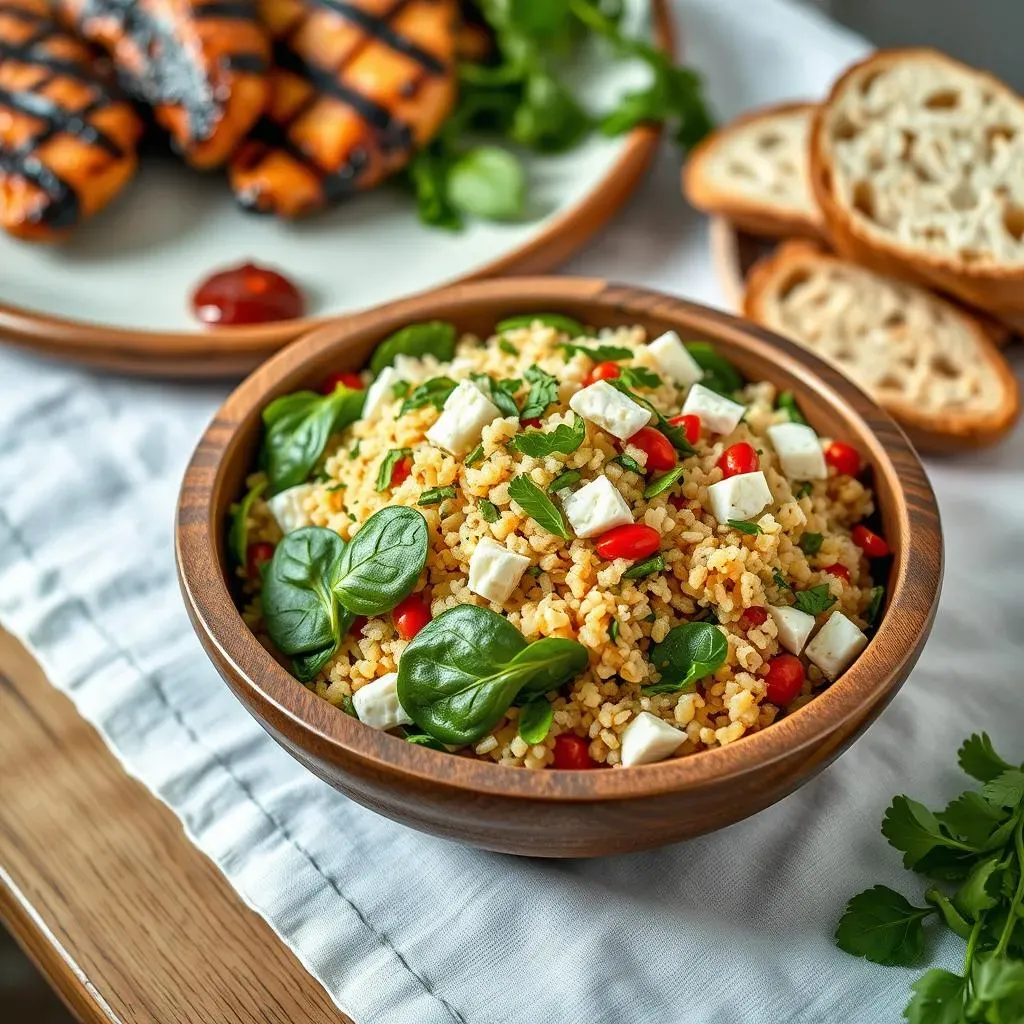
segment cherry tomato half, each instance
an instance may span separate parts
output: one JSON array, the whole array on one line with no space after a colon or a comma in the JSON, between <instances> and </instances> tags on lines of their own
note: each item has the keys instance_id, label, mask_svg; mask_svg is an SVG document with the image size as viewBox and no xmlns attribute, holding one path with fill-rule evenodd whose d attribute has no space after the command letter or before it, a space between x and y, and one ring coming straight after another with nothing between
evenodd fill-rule
<instances>
[{"instance_id":1,"label":"cherry tomato half","mask_svg":"<svg viewBox=\"0 0 1024 1024\"><path fill-rule=\"evenodd\" d=\"M423 593L414 593L402 600L392 611L392 620L400 637L405 640L411 640L425 626L430 622L432 617L429 604Z\"/></svg>"},{"instance_id":2,"label":"cherry tomato half","mask_svg":"<svg viewBox=\"0 0 1024 1024\"><path fill-rule=\"evenodd\" d=\"M858 524L851 529L851 539L870 558L882 558L891 554L891 550L885 539L862 524Z\"/></svg>"},{"instance_id":3,"label":"cherry tomato half","mask_svg":"<svg viewBox=\"0 0 1024 1024\"><path fill-rule=\"evenodd\" d=\"M769 614L765 608L758 606L752 606L744 611L738 621L738 627L745 632L764 624Z\"/></svg>"},{"instance_id":4,"label":"cherry tomato half","mask_svg":"<svg viewBox=\"0 0 1024 1024\"><path fill-rule=\"evenodd\" d=\"M521 420L521 426L528 428L539 428L541 425L541 418L529 418Z\"/></svg>"},{"instance_id":5,"label":"cherry tomato half","mask_svg":"<svg viewBox=\"0 0 1024 1024\"><path fill-rule=\"evenodd\" d=\"M557 735L554 744L554 768L562 770L583 770L597 767L596 762L589 756L589 745L587 740L570 733Z\"/></svg>"},{"instance_id":6,"label":"cherry tomato half","mask_svg":"<svg viewBox=\"0 0 1024 1024\"><path fill-rule=\"evenodd\" d=\"M645 426L629 438L626 443L632 445L645 453L647 457L645 470L655 472L663 472L671 469L676 465L677 459L675 450L668 438L653 427Z\"/></svg>"},{"instance_id":7,"label":"cherry tomato half","mask_svg":"<svg viewBox=\"0 0 1024 1024\"><path fill-rule=\"evenodd\" d=\"M354 390L364 390L364 385L360 377L357 373L345 371L332 374L326 378L321 388L321 392L328 395L333 393L336 388L339 384Z\"/></svg>"},{"instance_id":8,"label":"cherry tomato half","mask_svg":"<svg viewBox=\"0 0 1024 1024\"><path fill-rule=\"evenodd\" d=\"M659 550L661 539L660 533L655 529L644 524L627 524L610 529L599 537L595 545L597 552L604 558L610 560L621 558L637 560L649 557Z\"/></svg>"},{"instance_id":9,"label":"cherry tomato half","mask_svg":"<svg viewBox=\"0 0 1024 1024\"><path fill-rule=\"evenodd\" d=\"M851 577L850 570L844 565L840 563L834 563L821 569L820 571L840 578L849 584Z\"/></svg>"},{"instance_id":10,"label":"cherry tomato half","mask_svg":"<svg viewBox=\"0 0 1024 1024\"><path fill-rule=\"evenodd\" d=\"M722 469L725 478L757 471L759 467L759 458L756 450L748 442L740 442L725 449L717 463L718 467Z\"/></svg>"},{"instance_id":11,"label":"cherry tomato half","mask_svg":"<svg viewBox=\"0 0 1024 1024\"><path fill-rule=\"evenodd\" d=\"M605 380L617 378L621 375L621 368L614 362L604 362L595 365L587 376L584 381L584 386L588 386L599 380Z\"/></svg>"},{"instance_id":12,"label":"cherry tomato half","mask_svg":"<svg viewBox=\"0 0 1024 1024\"><path fill-rule=\"evenodd\" d=\"M824 455L826 462L835 469L838 474L856 476L861 472L862 463L860 455L857 449L851 445L841 441L832 441L825 450Z\"/></svg>"},{"instance_id":13,"label":"cherry tomato half","mask_svg":"<svg viewBox=\"0 0 1024 1024\"><path fill-rule=\"evenodd\" d=\"M791 654L782 654L768 661L768 670L766 676L766 697L772 703L781 707L788 706L801 692L805 677L804 668L798 657Z\"/></svg>"},{"instance_id":14,"label":"cherry tomato half","mask_svg":"<svg viewBox=\"0 0 1024 1024\"><path fill-rule=\"evenodd\" d=\"M408 478L411 472L411 460L408 458L404 458L395 463L392 470L391 483L391 488L396 488Z\"/></svg>"},{"instance_id":15,"label":"cherry tomato half","mask_svg":"<svg viewBox=\"0 0 1024 1024\"><path fill-rule=\"evenodd\" d=\"M672 417L669 421L670 425L683 427L687 440L691 445L695 445L699 439L701 428L701 421L699 416L695 414L682 414Z\"/></svg>"},{"instance_id":16,"label":"cherry tomato half","mask_svg":"<svg viewBox=\"0 0 1024 1024\"><path fill-rule=\"evenodd\" d=\"M246 561L246 574L251 579L258 579L260 567L265 563L271 560L274 554L274 545L267 542L256 542L248 546Z\"/></svg>"}]
</instances>

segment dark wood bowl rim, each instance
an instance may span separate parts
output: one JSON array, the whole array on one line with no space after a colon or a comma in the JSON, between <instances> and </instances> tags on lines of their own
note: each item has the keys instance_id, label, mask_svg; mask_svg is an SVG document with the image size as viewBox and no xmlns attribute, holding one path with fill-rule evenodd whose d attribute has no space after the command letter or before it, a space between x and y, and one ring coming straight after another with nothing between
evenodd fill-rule
<instances>
[{"instance_id":1,"label":"dark wood bowl rim","mask_svg":"<svg viewBox=\"0 0 1024 1024\"><path fill-rule=\"evenodd\" d=\"M272 707L295 727L293 733L327 751L327 760L360 760L377 771L446 787L532 800L577 801L612 800L681 792L750 772L820 743L850 719L862 716L897 689L920 652L934 616L942 575L941 535L936 500L919 459L900 428L867 395L824 362L789 341L726 314L664 294L589 278L539 277L468 283L400 301L320 327L284 350L249 377L228 398L205 433L187 471L178 509L176 553L179 578L200 639L209 652L219 656L251 703ZM446 773L453 757L368 728L339 710L325 729L313 724L312 711L325 703L286 672L247 629L232 599L218 552L211 485L196 480L202 472L220 474L240 441L236 427L276 395L300 387L303 366L324 349L342 349L357 337L384 336L408 322L445 317L446 308L486 310L493 304L517 301L527 310L557 309L559 303L587 303L614 311L628 325L631 316L678 317L692 329L764 359L767 344L770 358L840 408L869 435L868 463L902 483L897 508L888 511L899 530L886 612L866 651L839 680L802 708L764 730L730 744L689 757L625 769L580 771L536 771L513 769L490 762L458 757L458 772ZM919 496L908 505L906 490Z\"/></svg>"}]
</instances>

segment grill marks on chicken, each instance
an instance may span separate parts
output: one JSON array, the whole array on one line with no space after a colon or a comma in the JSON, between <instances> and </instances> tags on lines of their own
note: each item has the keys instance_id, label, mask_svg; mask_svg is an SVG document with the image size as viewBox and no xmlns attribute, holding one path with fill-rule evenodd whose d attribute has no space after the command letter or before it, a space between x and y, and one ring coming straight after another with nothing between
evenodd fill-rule
<instances>
[{"instance_id":1,"label":"grill marks on chicken","mask_svg":"<svg viewBox=\"0 0 1024 1024\"><path fill-rule=\"evenodd\" d=\"M0 0L0 227L17 236L38 241L55 241L67 235L80 221L102 209L130 179L137 165L137 148L144 126L130 102L123 97L89 46L62 31L50 17L46 0Z\"/></svg>"},{"instance_id":2,"label":"grill marks on chicken","mask_svg":"<svg viewBox=\"0 0 1024 1024\"><path fill-rule=\"evenodd\" d=\"M187 162L204 169L225 163L262 113L268 99L270 50L266 31L258 21L255 0L55 0L62 17L78 33L108 52L128 93L153 106L157 122L167 130Z\"/></svg>"},{"instance_id":3,"label":"grill marks on chicken","mask_svg":"<svg viewBox=\"0 0 1024 1024\"><path fill-rule=\"evenodd\" d=\"M231 185L243 207L291 218L315 211L355 192L368 189L405 166L415 150L430 141L450 113L455 99L454 55L457 21L456 0L260 0L260 15L275 42L269 108L230 164Z\"/></svg>"}]
</instances>

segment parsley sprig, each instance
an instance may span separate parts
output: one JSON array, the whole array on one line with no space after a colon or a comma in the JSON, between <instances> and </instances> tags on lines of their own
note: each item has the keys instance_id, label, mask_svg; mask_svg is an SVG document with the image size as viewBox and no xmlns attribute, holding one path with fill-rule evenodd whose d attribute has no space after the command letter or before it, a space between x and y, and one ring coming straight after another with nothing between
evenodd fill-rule
<instances>
[{"instance_id":1,"label":"parsley sprig","mask_svg":"<svg viewBox=\"0 0 1024 1024\"><path fill-rule=\"evenodd\" d=\"M978 1021L1005 1024L1024 1019L1024 770L1001 759L987 734L973 734L958 751L959 766L983 786L966 791L937 813L906 796L896 796L885 815L881 831L890 844L902 853L905 867L935 882L924 894L925 907L916 905L894 890L880 884L850 899L836 932L836 944L846 951L881 964L910 966L920 962L925 946L925 922L936 919L965 940L964 968L961 974L933 967L911 984L913 995L903 1014L911 1024L973 1024Z\"/></svg>"}]
</instances>

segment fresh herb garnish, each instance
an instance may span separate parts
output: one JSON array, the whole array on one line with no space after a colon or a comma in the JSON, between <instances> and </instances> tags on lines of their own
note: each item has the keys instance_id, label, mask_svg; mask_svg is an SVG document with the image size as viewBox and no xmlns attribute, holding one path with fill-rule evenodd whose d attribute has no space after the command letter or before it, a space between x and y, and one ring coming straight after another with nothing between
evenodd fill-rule
<instances>
[{"instance_id":1,"label":"fresh herb garnish","mask_svg":"<svg viewBox=\"0 0 1024 1024\"><path fill-rule=\"evenodd\" d=\"M509 484L509 493L512 499L516 501L527 515L548 532L563 539L569 539L570 536L562 514L543 491L527 476L520 475L513 478Z\"/></svg>"},{"instance_id":2,"label":"fresh herb garnish","mask_svg":"<svg viewBox=\"0 0 1024 1024\"><path fill-rule=\"evenodd\" d=\"M610 622L608 633L609 638L612 643L617 643L620 633L620 624L618 620L613 618Z\"/></svg>"},{"instance_id":3,"label":"fresh herb garnish","mask_svg":"<svg viewBox=\"0 0 1024 1024\"><path fill-rule=\"evenodd\" d=\"M341 702L341 709L345 714L358 720L358 714L355 708L354 702L350 694L343 694Z\"/></svg>"},{"instance_id":4,"label":"fresh herb garnish","mask_svg":"<svg viewBox=\"0 0 1024 1024\"><path fill-rule=\"evenodd\" d=\"M799 610L814 616L820 615L834 604L836 599L831 595L829 585L822 583L808 589L794 592L794 606Z\"/></svg>"},{"instance_id":5,"label":"fresh herb garnish","mask_svg":"<svg viewBox=\"0 0 1024 1024\"><path fill-rule=\"evenodd\" d=\"M408 381L400 380L394 383L391 388L393 399L404 398L409 392L411 386Z\"/></svg>"},{"instance_id":6,"label":"fresh herb garnish","mask_svg":"<svg viewBox=\"0 0 1024 1024\"><path fill-rule=\"evenodd\" d=\"M392 334L378 345L370 361L370 368L375 377L385 368L392 365L399 354L419 359L426 355L432 355L442 362L449 362L454 356L456 333L454 325L439 321L431 321L410 325Z\"/></svg>"},{"instance_id":7,"label":"fresh herb garnish","mask_svg":"<svg viewBox=\"0 0 1024 1024\"><path fill-rule=\"evenodd\" d=\"M509 221L517 219L523 212L525 205L526 177L520 161L510 152L495 146L477 146L469 150L452 162L447 174L447 200L460 213L492 221Z\"/></svg>"},{"instance_id":8,"label":"fresh herb garnish","mask_svg":"<svg viewBox=\"0 0 1024 1024\"><path fill-rule=\"evenodd\" d=\"M729 519L726 524L731 528L743 534L752 536L760 534L764 532L760 525L754 522Z\"/></svg>"},{"instance_id":9,"label":"fresh herb garnish","mask_svg":"<svg viewBox=\"0 0 1024 1024\"><path fill-rule=\"evenodd\" d=\"M822 533L810 532L805 532L801 537L798 543L799 547L804 554L810 557L815 555L820 551L824 539Z\"/></svg>"},{"instance_id":10,"label":"fresh herb garnish","mask_svg":"<svg viewBox=\"0 0 1024 1024\"><path fill-rule=\"evenodd\" d=\"M518 734L524 741L532 746L543 742L549 732L554 716L554 709L550 702L543 696L532 700L522 707L518 721Z\"/></svg>"},{"instance_id":11,"label":"fresh herb garnish","mask_svg":"<svg viewBox=\"0 0 1024 1024\"><path fill-rule=\"evenodd\" d=\"M783 391L779 393L777 400L777 407L786 413L789 420L794 423L806 425L807 421L802 414L797 403L794 393L791 391Z\"/></svg>"},{"instance_id":12,"label":"fresh herb garnish","mask_svg":"<svg viewBox=\"0 0 1024 1024\"><path fill-rule=\"evenodd\" d=\"M925 906L917 906L887 886L878 885L851 898L834 934L837 945L847 952L884 965L912 966L920 961L925 949L924 923L934 918L966 941L962 974L933 967L911 985L912 996L903 1014L911 1024L965 1024L969 1021L1000 1023L1024 1021L1024 818L1024 770L1009 764L996 754L989 736L974 734L965 741L957 754L961 768L984 785L967 791L936 813L906 796L896 796L886 813L881 830L891 846L903 853L904 866L936 882L924 894Z\"/></svg>"},{"instance_id":13,"label":"fresh herb garnish","mask_svg":"<svg viewBox=\"0 0 1024 1024\"><path fill-rule=\"evenodd\" d=\"M509 341L503 337L499 337L498 342L499 349L504 353L511 356L519 356L519 350Z\"/></svg>"},{"instance_id":14,"label":"fresh herb garnish","mask_svg":"<svg viewBox=\"0 0 1024 1024\"><path fill-rule=\"evenodd\" d=\"M518 418L521 414L513 396L522 387L522 381L518 379L498 380L486 374L478 373L471 373L470 378L501 412L502 416Z\"/></svg>"},{"instance_id":15,"label":"fresh herb garnish","mask_svg":"<svg viewBox=\"0 0 1024 1024\"><path fill-rule=\"evenodd\" d=\"M789 591L793 590L792 586L787 581L779 569L776 568L772 570L773 580L775 584L780 590Z\"/></svg>"},{"instance_id":16,"label":"fresh herb garnish","mask_svg":"<svg viewBox=\"0 0 1024 1024\"><path fill-rule=\"evenodd\" d=\"M428 489L422 492L417 501L417 505L422 506L430 506L439 504L456 496L456 488L450 485Z\"/></svg>"},{"instance_id":17,"label":"fresh herb garnish","mask_svg":"<svg viewBox=\"0 0 1024 1024\"><path fill-rule=\"evenodd\" d=\"M685 347L704 372L701 383L708 388L726 396L730 396L743 387L743 378L729 361L719 354L711 344L706 342L688 342Z\"/></svg>"},{"instance_id":18,"label":"fresh herb garnish","mask_svg":"<svg viewBox=\"0 0 1024 1024\"><path fill-rule=\"evenodd\" d=\"M497 506L492 502L486 499L479 499L477 503L477 508L481 516L487 524L491 524L497 521L500 517L500 512Z\"/></svg>"},{"instance_id":19,"label":"fresh herb garnish","mask_svg":"<svg viewBox=\"0 0 1024 1024\"><path fill-rule=\"evenodd\" d=\"M586 332L582 324L569 317L554 313L534 313L520 315L504 319L497 324L495 328L496 333L500 334L515 330L531 327L535 323L552 328L571 337L577 337L584 336Z\"/></svg>"},{"instance_id":20,"label":"fresh herb garnish","mask_svg":"<svg viewBox=\"0 0 1024 1024\"><path fill-rule=\"evenodd\" d=\"M652 646L649 659L662 678L658 683L643 687L644 694L672 693L692 688L696 682L717 670L724 662L728 653L728 644L724 634L716 625L706 622L691 622L672 628L663 641Z\"/></svg>"},{"instance_id":21,"label":"fresh herb garnish","mask_svg":"<svg viewBox=\"0 0 1024 1024\"><path fill-rule=\"evenodd\" d=\"M581 473L576 470L567 470L557 476L548 486L548 492L554 493L574 485L582 479Z\"/></svg>"},{"instance_id":22,"label":"fresh herb garnish","mask_svg":"<svg viewBox=\"0 0 1024 1024\"><path fill-rule=\"evenodd\" d=\"M795 496L798 500L810 495L813 490L813 484L809 481L804 481L800 486L795 493Z\"/></svg>"},{"instance_id":23,"label":"fresh herb garnish","mask_svg":"<svg viewBox=\"0 0 1024 1024\"><path fill-rule=\"evenodd\" d=\"M467 456L465 460L465 464L468 468L472 466L483 458L484 452L483 444L478 444Z\"/></svg>"},{"instance_id":24,"label":"fresh herb garnish","mask_svg":"<svg viewBox=\"0 0 1024 1024\"><path fill-rule=\"evenodd\" d=\"M385 455L380 465L376 481L376 492L384 492L390 488L395 467L400 461L411 456L411 449L407 448L389 450Z\"/></svg>"},{"instance_id":25,"label":"fresh herb garnish","mask_svg":"<svg viewBox=\"0 0 1024 1024\"><path fill-rule=\"evenodd\" d=\"M596 363L607 362L617 362L632 359L635 353L630 348L608 345L598 345L591 347L570 343L562 343L561 346L567 358L582 353Z\"/></svg>"},{"instance_id":26,"label":"fresh herb garnish","mask_svg":"<svg viewBox=\"0 0 1024 1024\"><path fill-rule=\"evenodd\" d=\"M641 476L645 476L645 470L633 457L626 454L621 454L611 459L610 461L621 466L628 471Z\"/></svg>"},{"instance_id":27,"label":"fresh herb garnish","mask_svg":"<svg viewBox=\"0 0 1024 1024\"><path fill-rule=\"evenodd\" d=\"M361 441L357 439L348 453L349 459L354 459L359 457L360 451Z\"/></svg>"},{"instance_id":28,"label":"fresh herb garnish","mask_svg":"<svg viewBox=\"0 0 1024 1024\"><path fill-rule=\"evenodd\" d=\"M654 389L662 386L663 381L659 375L644 367L636 366L621 367L620 378L628 387L640 387Z\"/></svg>"},{"instance_id":29,"label":"fresh herb garnish","mask_svg":"<svg viewBox=\"0 0 1024 1024\"><path fill-rule=\"evenodd\" d=\"M228 547L237 564L241 566L246 566L248 547L248 518L254 503L267 487L267 480L262 480L251 488L239 502L231 505L229 511L231 518L228 535Z\"/></svg>"},{"instance_id":30,"label":"fresh herb garnish","mask_svg":"<svg viewBox=\"0 0 1024 1024\"><path fill-rule=\"evenodd\" d=\"M447 752L447 748L437 740L425 732L411 731L407 727L405 730L405 738L407 742L443 752Z\"/></svg>"},{"instance_id":31,"label":"fresh herb garnish","mask_svg":"<svg viewBox=\"0 0 1024 1024\"><path fill-rule=\"evenodd\" d=\"M641 579L665 569L665 562L664 558L661 554L657 554L635 564L625 571L622 578L634 580Z\"/></svg>"},{"instance_id":32,"label":"fresh herb garnish","mask_svg":"<svg viewBox=\"0 0 1024 1024\"><path fill-rule=\"evenodd\" d=\"M549 637L530 643L500 614L471 605L461 605L446 611L426 625L404 650L399 664L398 695L401 705L420 728L444 743L462 745L475 742L494 728L516 700L528 701L556 689L584 670L589 662L586 648L574 641Z\"/></svg>"},{"instance_id":33,"label":"fresh herb garnish","mask_svg":"<svg viewBox=\"0 0 1024 1024\"><path fill-rule=\"evenodd\" d=\"M516 435L508 441L508 446L524 455L536 458L543 458L556 453L566 455L573 454L582 444L586 435L585 421L574 412L573 425L559 424L551 431L532 429Z\"/></svg>"},{"instance_id":34,"label":"fresh herb garnish","mask_svg":"<svg viewBox=\"0 0 1024 1024\"><path fill-rule=\"evenodd\" d=\"M684 474L684 469L681 465L675 467L664 474L651 480L644 489L644 496L647 500L659 495L672 488L676 483L680 481Z\"/></svg>"},{"instance_id":35,"label":"fresh herb garnish","mask_svg":"<svg viewBox=\"0 0 1024 1024\"><path fill-rule=\"evenodd\" d=\"M441 411L445 402L456 386L456 382L447 376L440 376L428 380L417 386L406 399L400 409L400 415L404 415L417 409L430 405Z\"/></svg>"},{"instance_id":36,"label":"fresh herb garnish","mask_svg":"<svg viewBox=\"0 0 1024 1024\"><path fill-rule=\"evenodd\" d=\"M530 389L520 413L521 419L538 419L543 416L549 406L558 400L558 382L556 378L536 365L532 365L526 370L524 375L526 380L530 385Z\"/></svg>"},{"instance_id":37,"label":"fresh herb garnish","mask_svg":"<svg viewBox=\"0 0 1024 1024\"><path fill-rule=\"evenodd\" d=\"M649 401L645 398L636 394L621 378L612 378L606 382L638 404L652 413L655 421L653 426L669 440L678 453L686 456L695 454L696 450L688 441L684 427L670 424L665 416Z\"/></svg>"},{"instance_id":38,"label":"fresh herb garnish","mask_svg":"<svg viewBox=\"0 0 1024 1024\"><path fill-rule=\"evenodd\" d=\"M873 587L870 592L870 598L868 606L865 613L865 617L869 626L872 627L876 625L883 604L885 593L885 586L878 585Z\"/></svg>"}]
</instances>

